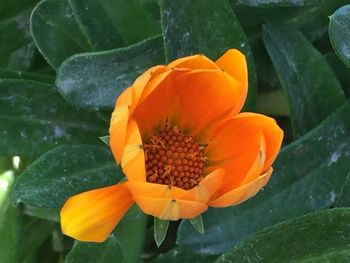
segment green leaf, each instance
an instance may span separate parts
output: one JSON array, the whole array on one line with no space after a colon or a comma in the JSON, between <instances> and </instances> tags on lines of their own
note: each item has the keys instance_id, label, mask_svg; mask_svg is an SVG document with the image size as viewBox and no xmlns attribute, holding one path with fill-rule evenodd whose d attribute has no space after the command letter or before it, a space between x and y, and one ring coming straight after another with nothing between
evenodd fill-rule
<instances>
[{"instance_id":1,"label":"green leaf","mask_svg":"<svg viewBox=\"0 0 350 263\"><path fill-rule=\"evenodd\" d=\"M337 197L336 201L334 205L336 207L350 207L350 172L349 172L345 181Z\"/></svg>"},{"instance_id":2,"label":"green leaf","mask_svg":"<svg viewBox=\"0 0 350 263\"><path fill-rule=\"evenodd\" d=\"M90 50L89 46L86 40L74 18L72 10L66 1L54 0L44 0L36 6L32 13L30 21L30 25L33 38L38 49L50 65L56 70L64 60L70 56L76 53L88 51Z\"/></svg>"},{"instance_id":3,"label":"green leaf","mask_svg":"<svg viewBox=\"0 0 350 263\"><path fill-rule=\"evenodd\" d=\"M348 0L333 0L331 1L325 0L316 5L301 7L285 7L271 8L252 7L241 5L236 5L234 0L230 2L238 16L240 22L245 31L249 36L252 41L260 36L262 23L273 22L280 24L286 24L292 27L300 30L305 34L307 38L313 41L317 40L326 33L328 25L328 16L339 7L348 3ZM254 52L254 58L255 56L255 50Z\"/></svg>"},{"instance_id":4,"label":"green leaf","mask_svg":"<svg viewBox=\"0 0 350 263\"><path fill-rule=\"evenodd\" d=\"M261 263L288 262L315 262L348 262L350 258L350 248L349 250L350 237L348 234L350 230L349 219L350 221L350 209L331 209L303 216L277 225L257 233L247 240L231 250L223 254L215 263L244 262L257 262Z\"/></svg>"},{"instance_id":5,"label":"green leaf","mask_svg":"<svg viewBox=\"0 0 350 263\"><path fill-rule=\"evenodd\" d=\"M147 221L147 217L135 204L125 215L114 231L113 230L113 235L119 240L122 251L125 258L125 263L139 263L142 255L145 240Z\"/></svg>"},{"instance_id":6,"label":"green leaf","mask_svg":"<svg viewBox=\"0 0 350 263\"><path fill-rule=\"evenodd\" d=\"M278 116L288 116L291 114L290 113L287 101L284 93L283 90L279 89L274 91L266 92L259 94L257 102L257 112L262 113L267 115Z\"/></svg>"},{"instance_id":7,"label":"green leaf","mask_svg":"<svg viewBox=\"0 0 350 263\"><path fill-rule=\"evenodd\" d=\"M21 202L32 207L39 208L60 208L69 197L85 191L115 184L120 180L122 174L115 162L109 150L103 147L84 145L77 145L73 146L60 146L50 151L39 158L26 168L18 178L12 196L12 200L14 205Z\"/></svg>"},{"instance_id":8,"label":"green leaf","mask_svg":"<svg viewBox=\"0 0 350 263\"><path fill-rule=\"evenodd\" d=\"M346 101L343 91L337 78L325 59L301 33L286 26L267 24L263 26L263 40L276 70L281 84L286 94L291 114L292 122L295 136L299 137L316 126L331 113Z\"/></svg>"},{"instance_id":9,"label":"green leaf","mask_svg":"<svg viewBox=\"0 0 350 263\"><path fill-rule=\"evenodd\" d=\"M9 20L18 15L32 9L32 7L39 1L37 0L24 0L26 1L20 0L2 0L1 2L0 15L0 21L7 20Z\"/></svg>"},{"instance_id":10,"label":"green leaf","mask_svg":"<svg viewBox=\"0 0 350 263\"><path fill-rule=\"evenodd\" d=\"M283 149L280 153L274 165L274 172L268 184L253 198L238 206L221 209L211 209L202 216L206 230L204 236L197 233L189 223L184 222L179 229L178 244L191 252L209 254L217 254L225 251L261 229L304 214L329 207L333 205L346 179L349 169L350 147L350 122L348 121L350 113L350 101L347 101L341 108L331 115L316 128L298 140Z\"/></svg>"},{"instance_id":11,"label":"green leaf","mask_svg":"<svg viewBox=\"0 0 350 263\"><path fill-rule=\"evenodd\" d=\"M42 74L28 72L22 71L17 71L0 68L0 79L12 79L31 80L41 82L49 84L53 84L55 82L55 78L53 76Z\"/></svg>"},{"instance_id":12,"label":"green leaf","mask_svg":"<svg viewBox=\"0 0 350 263\"><path fill-rule=\"evenodd\" d=\"M167 220L162 220L155 217L154 218L154 240L159 248L165 239L168 229L169 225L169 221Z\"/></svg>"},{"instance_id":13,"label":"green leaf","mask_svg":"<svg viewBox=\"0 0 350 263\"><path fill-rule=\"evenodd\" d=\"M247 58L249 77L249 82L248 107L254 107L256 94L256 76L253 57L246 35L242 29L236 16L227 0L218 0L214 2L210 0L205 0L197 1L195 6L191 0L176 1L170 0L163 0L161 3L162 26L164 37L166 56L168 61L188 55L197 54L204 54L208 57L215 60L221 56L226 51L231 48L235 48L241 50Z\"/></svg>"},{"instance_id":14,"label":"green leaf","mask_svg":"<svg viewBox=\"0 0 350 263\"><path fill-rule=\"evenodd\" d=\"M329 34L332 46L337 54L344 63L350 68L350 9L350 5L345 5L337 10L334 14L330 16L329 29Z\"/></svg>"},{"instance_id":15,"label":"green leaf","mask_svg":"<svg viewBox=\"0 0 350 263\"><path fill-rule=\"evenodd\" d=\"M33 218L35 219L29 218L23 226L23 231L21 237L21 246L19 250L20 252L20 260L22 261L27 258L33 256L39 248L50 236L57 226L57 224L49 221Z\"/></svg>"},{"instance_id":16,"label":"green leaf","mask_svg":"<svg viewBox=\"0 0 350 263\"><path fill-rule=\"evenodd\" d=\"M16 80L0 80L0 135L0 155L7 155L36 156L60 144L93 143L99 143L98 137L108 133L107 124L95 115L95 113L80 109L71 106L61 97L56 88L46 84L32 81Z\"/></svg>"},{"instance_id":17,"label":"green leaf","mask_svg":"<svg viewBox=\"0 0 350 263\"><path fill-rule=\"evenodd\" d=\"M326 1L328 0L236 0L237 3L246 5L254 7L264 7L268 8L277 7L300 7L312 5L316 5Z\"/></svg>"},{"instance_id":18,"label":"green leaf","mask_svg":"<svg viewBox=\"0 0 350 263\"><path fill-rule=\"evenodd\" d=\"M96 50L104 50L111 49L123 46L125 44L130 45L160 33L160 28L150 13L142 6L138 0L98 0L68 0L73 10L79 24L91 45Z\"/></svg>"},{"instance_id":19,"label":"green leaf","mask_svg":"<svg viewBox=\"0 0 350 263\"><path fill-rule=\"evenodd\" d=\"M204 228L203 221L201 215L198 216L194 218L190 219L189 220L189 221L193 227L194 227L197 232L203 235L204 235Z\"/></svg>"},{"instance_id":20,"label":"green leaf","mask_svg":"<svg viewBox=\"0 0 350 263\"><path fill-rule=\"evenodd\" d=\"M119 262L121 263L126 262L119 242L116 237L110 236L106 241L102 243L76 242L73 248L67 255L65 262L68 263L104 263Z\"/></svg>"},{"instance_id":21,"label":"green leaf","mask_svg":"<svg viewBox=\"0 0 350 263\"><path fill-rule=\"evenodd\" d=\"M104 52L100 52L77 55L70 58L63 63L58 72L57 84L62 94L73 104L78 106L107 109L113 109L117 97L141 74L150 67L155 65L164 63L164 56L162 37L158 36L144 41L129 47Z\"/></svg>"},{"instance_id":22,"label":"green leaf","mask_svg":"<svg viewBox=\"0 0 350 263\"><path fill-rule=\"evenodd\" d=\"M25 14L15 17L9 20L4 21L0 23L0 54L1 52L0 61L0 67L7 67L11 64L11 60L17 51L22 51L22 53L25 53L25 49L29 43L30 44L32 40L30 35L29 24L29 13L25 13ZM24 64L24 60L22 60L21 63Z\"/></svg>"},{"instance_id":23,"label":"green leaf","mask_svg":"<svg viewBox=\"0 0 350 263\"><path fill-rule=\"evenodd\" d=\"M165 253L164 254L160 254L158 257L151 261L153 263L161 263L178 262L182 262L199 263L210 263L214 262L217 257L218 256L203 255L193 254L188 252L188 251L181 249L181 247L175 246L177 247L173 248Z\"/></svg>"},{"instance_id":24,"label":"green leaf","mask_svg":"<svg viewBox=\"0 0 350 263\"><path fill-rule=\"evenodd\" d=\"M19 259L19 255L18 253L20 246L22 217L20 212L18 208L12 207L10 200L11 193L13 186L14 177L12 172L8 172L0 175L0 185L3 187L0 187L0 244L1 258L3 263L17 263Z\"/></svg>"},{"instance_id":25,"label":"green leaf","mask_svg":"<svg viewBox=\"0 0 350 263\"><path fill-rule=\"evenodd\" d=\"M325 57L328 63L329 63L337 77L341 84L344 92L345 93L347 98L349 98L350 96L350 68L347 67L339 58L335 53L329 53L325 55Z\"/></svg>"}]
</instances>

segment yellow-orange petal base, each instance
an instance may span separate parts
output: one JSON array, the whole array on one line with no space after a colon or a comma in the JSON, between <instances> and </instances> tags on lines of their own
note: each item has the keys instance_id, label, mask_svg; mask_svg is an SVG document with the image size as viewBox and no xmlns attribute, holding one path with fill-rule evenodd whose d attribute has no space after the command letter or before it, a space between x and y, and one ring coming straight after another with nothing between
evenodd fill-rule
<instances>
[{"instance_id":1,"label":"yellow-orange petal base","mask_svg":"<svg viewBox=\"0 0 350 263\"><path fill-rule=\"evenodd\" d=\"M89 191L69 198L61 210L61 225L64 233L78 240L100 242L104 241L131 205L135 203L147 214L166 220L191 219L206 211L210 207L226 207L238 204L255 195L268 181L272 173L272 165L280 149L283 137L283 132L272 118L260 114L250 113L239 113L246 99L248 88L248 78L246 61L244 55L236 49L230 49L215 62L202 55L196 55L180 58L167 65L161 65L150 68L118 97L110 124L110 139L111 149L117 163L121 165L128 181L113 186Z\"/></svg>"}]
</instances>

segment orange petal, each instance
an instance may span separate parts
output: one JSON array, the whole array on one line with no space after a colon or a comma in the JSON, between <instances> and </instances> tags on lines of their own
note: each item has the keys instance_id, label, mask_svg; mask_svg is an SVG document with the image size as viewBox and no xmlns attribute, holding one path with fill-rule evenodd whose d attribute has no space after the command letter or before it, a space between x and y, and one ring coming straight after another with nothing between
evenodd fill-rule
<instances>
[{"instance_id":1,"label":"orange petal","mask_svg":"<svg viewBox=\"0 0 350 263\"><path fill-rule=\"evenodd\" d=\"M111 116L109 132L110 136L110 144L112 151L117 163L120 163L123 150L125 145L127 129L127 125L129 116L129 105L131 104L132 96L132 88L127 88L118 98L116 102L116 107Z\"/></svg>"},{"instance_id":2,"label":"orange petal","mask_svg":"<svg viewBox=\"0 0 350 263\"><path fill-rule=\"evenodd\" d=\"M154 198L178 198L182 196L186 193L186 190L184 190L178 187L171 187L167 185L163 184L159 184L146 182L134 181L128 181L130 182L126 182L126 186L133 196L141 195L142 196L148 196Z\"/></svg>"},{"instance_id":3,"label":"orange petal","mask_svg":"<svg viewBox=\"0 0 350 263\"><path fill-rule=\"evenodd\" d=\"M79 194L68 199L61 210L60 216L62 232L67 235L81 241L96 242L102 242L107 239L109 235L129 208L130 208L133 203L132 196L125 188L123 184L116 185L99 189L93 190Z\"/></svg>"},{"instance_id":4,"label":"orange petal","mask_svg":"<svg viewBox=\"0 0 350 263\"><path fill-rule=\"evenodd\" d=\"M207 203L208 201L217 190L221 187L222 183L225 173L224 169L216 169L205 177L198 185L191 189L187 191L186 192L182 197L181 195L182 198L188 200L192 200L204 203Z\"/></svg>"},{"instance_id":5,"label":"orange petal","mask_svg":"<svg viewBox=\"0 0 350 263\"><path fill-rule=\"evenodd\" d=\"M134 82L132 86L133 92L133 104L131 107L131 112L134 112L133 111L142 100L147 97L150 92L149 90L153 90L161 81L160 80L164 79L166 76L166 74L162 74L167 70L166 66L156 66L154 67L153 67L148 70L143 74Z\"/></svg>"},{"instance_id":6,"label":"orange petal","mask_svg":"<svg viewBox=\"0 0 350 263\"><path fill-rule=\"evenodd\" d=\"M169 64L167 66L168 70L175 67L179 69L179 68L194 69L218 69L218 66L211 60L205 56L200 54L198 55L194 55L181 58L175 60Z\"/></svg>"},{"instance_id":7,"label":"orange petal","mask_svg":"<svg viewBox=\"0 0 350 263\"><path fill-rule=\"evenodd\" d=\"M236 205L243 202L249 198L255 195L268 181L272 173L272 168L270 168L267 172L260 176L255 180L247 184L241 186L230 191L225 194L220 196L209 202L209 206L216 207L226 207Z\"/></svg>"},{"instance_id":8,"label":"orange petal","mask_svg":"<svg viewBox=\"0 0 350 263\"><path fill-rule=\"evenodd\" d=\"M189 219L197 216L207 210L208 206L205 204L200 202L169 198L156 198L145 196L138 195L133 197L135 201L142 210L145 213L156 217L165 220L177 220L183 218Z\"/></svg>"},{"instance_id":9,"label":"orange petal","mask_svg":"<svg viewBox=\"0 0 350 263\"><path fill-rule=\"evenodd\" d=\"M236 119L241 123L245 123L250 130L261 130L265 138L266 146L266 160L264 166L263 171L266 171L271 166L275 159L281 147L282 142L284 134L282 129L279 127L274 119L260 114L250 113L246 112L248 113L243 113L239 114L234 117Z\"/></svg>"},{"instance_id":10,"label":"orange petal","mask_svg":"<svg viewBox=\"0 0 350 263\"><path fill-rule=\"evenodd\" d=\"M259 158L264 157L265 141L261 131L249 130L245 125L234 120L230 120L219 126L217 131L213 139L206 148L206 154L209 160L209 166L205 172L209 172L220 167L225 170L225 176L223 180L222 186L219 192L222 194L230 190L239 186L248 175L250 179L253 175L258 176L262 173L262 167L264 164L264 160L260 160ZM258 159L258 164L262 163L262 166L255 165ZM248 173L253 169L256 173Z\"/></svg>"},{"instance_id":11,"label":"orange petal","mask_svg":"<svg viewBox=\"0 0 350 263\"><path fill-rule=\"evenodd\" d=\"M188 130L193 134L197 134L204 130L216 120L232 111L240 102L244 88L241 83L222 70L191 70L193 71L183 73L174 78L173 84L180 101L180 114L179 125L182 130Z\"/></svg>"},{"instance_id":12,"label":"orange petal","mask_svg":"<svg viewBox=\"0 0 350 263\"><path fill-rule=\"evenodd\" d=\"M121 166L125 174L129 180L138 180L145 181L146 176L145 159L144 152L142 146L142 140L138 126L136 122L131 118L128 125L126 144L123 153L121 162Z\"/></svg>"},{"instance_id":13,"label":"orange petal","mask_svg":"<svg viewBox=\"0 0 350 263\"><path fill-rule=\"evenodd\" d=\"M237 80L242 83L243 88L242 96L241 100L237 104L235 110L234 108L234 113L236 113L240 111L241 110L246 99L247 94L248 90L248 78L247 65L245 57L239 50L234 49L230 49L219 58L216 62L217 65L228 73Z\"/></svg>"},{"instance_id":14,"label":"orange petal","mask_svg":"<svg viewBox=\"0 0 350 263\"><path fill-rule=\"evenodd\" d=\"M171 187L167 185L163 184L159 184L146 182L136 181L129 181L125 183L127 188L133 196L146 196L154 198L167 198L180 199L184 200L201 202L206 203L209 199L220 187L225 173L223 169L217 169L208 175L195 187L189 190L185 190L178 187Z\"/></svg>"},{"instance_id":15,"label":"orange petal","mask_svg":"<svg viewBox=\"0 0 350 263\"><path fill-rule=\"evenodd\" d=\"M140 100L140 104L135 108L132 117L138 123L143 139L147 140L148 136L154 132L155 130L164 128L166 121L173 122L174 114L178 114L178 97L172 83L175 75L180 73L176 70L169 70L160 74L150 81L146 88L145 88Z\"/></svg>"}]
</instances>

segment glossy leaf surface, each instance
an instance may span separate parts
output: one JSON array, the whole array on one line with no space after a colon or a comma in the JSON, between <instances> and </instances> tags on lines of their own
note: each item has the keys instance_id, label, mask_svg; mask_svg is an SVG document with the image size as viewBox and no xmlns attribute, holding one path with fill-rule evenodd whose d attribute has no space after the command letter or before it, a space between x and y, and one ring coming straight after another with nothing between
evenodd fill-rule
<instances>
[{"instance_id":1,"label":"glossy leaf surface","mask_svg":"<svg viewBox=\"0 0 350 263\"><path fill-rule=\"evenodd\" d=\"M278 75L281 84L286 94L291 114L295 136L299 137L316 126L331 113L345 102L345 97L339 81L325 59L300 32L294 30L288 27L271 24L265 24L263 31L264 42Z\"/></svg>"},{"instance_id":2,"label":"glossy leaf surface","mask_svg":"<svg viewBox=\"0 0 350 263\"><path fill-rule=\"evenodd\" d=\"M73 146L61 146L54 149L43 155L26 168L16 182L12 197L13 204L17 204L21 202L27 205L38 208L60 208L69 197L85 191L111 185L117 183L121 179L122 175L109 151L106 147L83 145L77 145ZM56 156L60 156L59 160Z\"/></svg>"},{"instance_id":3,"label":"glossy leaf surface","mask_svg":"<svg viewBox=\"0 0 350 263\"><path fill-rule=\"evenodd\" d=\"M329 34L332 45L334 49L343 62L350 68L350 5L345 5L337 10L334 14L330 16L329 30Z\"/></svg>"},{"instance_id":4,"label":"glossy leaf surface","mask_svg":"<svg viewBox=\"0 0 350 263\"><path fill-rule=\"evenodd\" d=\"M215 263L244 262L274 263L281 262L306 262L310 263L325 262L348 262L350 259L350 251L349 246L350 242L350 238L348 234L350 227L348 223L350 219L350 209L331 209L303 216L277 225L259 232L233 249L223 254Z\"/></svg>"},{"instance_id":5,"label":"glossy leaf surface","mask_svg":"<svg viewBox=\"0 0 350 263\"><path fill-rule=\"evenodd\" d=\"M0 133L2 137L0 141L0 154L5 155L37 156L60 144L95 143L99 143L99 137L107 133L108 125L97 117L95 113L72 107L64 100L58 92L56 87L46 84L32 81L16 80L0 80L0 103L1 107L0 116Z\"/></svg>"},{"instance_id":6,"label":"glossy leaf surface","mask_svg":"<svg viewBox=\"0 0 350 263\"><path fill-rule=\"evenodd\" d=\"M129 47L111 51L91 53L76 55L65 61L58 71L57 84L62 94L73 104L78 106L87 107L109 109L113 109L116 99L122 91L132 84L137 77L150 67L155 65L164 63L164 55L162 38L158 36L144 41Z\"/></svg>"}]
</instances>

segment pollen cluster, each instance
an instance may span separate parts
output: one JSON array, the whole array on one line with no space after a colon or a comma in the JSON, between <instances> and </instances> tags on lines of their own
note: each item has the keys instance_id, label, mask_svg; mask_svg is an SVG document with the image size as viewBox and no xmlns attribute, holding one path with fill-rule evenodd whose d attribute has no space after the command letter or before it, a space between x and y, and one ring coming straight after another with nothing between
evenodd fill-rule
<instances>
[{"instance_id":1,"label":"pollen cluster","mask_svg":"<svg viewBox=\"0 0 350 263\"><path fill-rule=\"evenodd\" d=\"M183 189L188 190L196 186L203 178L203 171L206 161L206 157L204 153L205 148L197 143L194 137L185 135L176 127L166 127L157 134L150 137L147 143L143 145L144 149L146 168L146 177L148 182L162 184L179 187Z\"/></svg>"}]
</instances>

